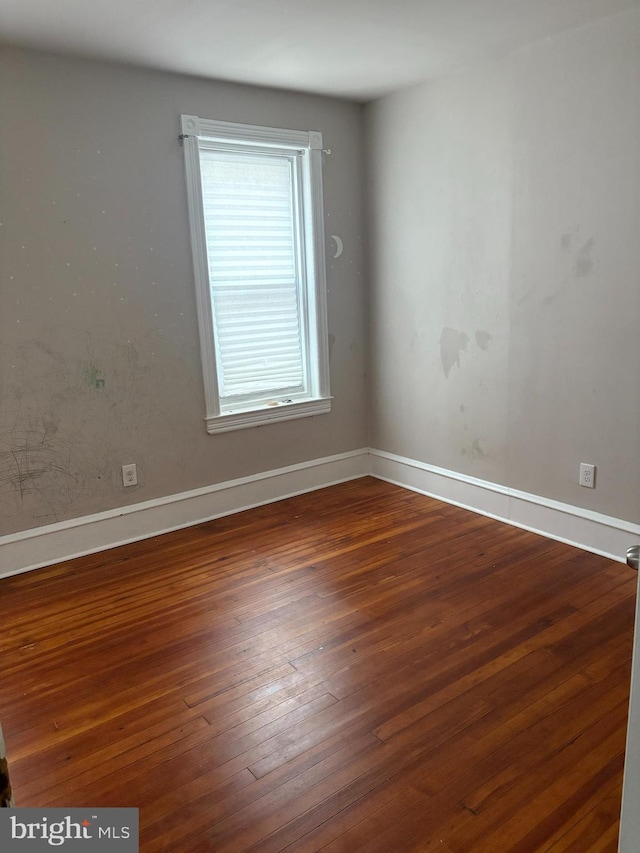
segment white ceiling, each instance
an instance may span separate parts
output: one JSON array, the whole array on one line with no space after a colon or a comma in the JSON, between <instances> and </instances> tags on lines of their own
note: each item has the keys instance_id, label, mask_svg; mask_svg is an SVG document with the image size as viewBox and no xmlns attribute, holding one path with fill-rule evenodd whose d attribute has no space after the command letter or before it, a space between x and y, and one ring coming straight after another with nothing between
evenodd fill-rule
<instances>
[{"instance_id":1,"label":"white ceiling","mask_svg":"<svg viewBox=\"0 0 640 853\"><path fill-rule=\"evenodd\" d=\"M497 55L546 36L640 4L640 0L0 0L0 34L4 42L133 63L202 76L340 96L364 101L416 82L443 76L471 62Z\"/></svg>"}]
</instances>

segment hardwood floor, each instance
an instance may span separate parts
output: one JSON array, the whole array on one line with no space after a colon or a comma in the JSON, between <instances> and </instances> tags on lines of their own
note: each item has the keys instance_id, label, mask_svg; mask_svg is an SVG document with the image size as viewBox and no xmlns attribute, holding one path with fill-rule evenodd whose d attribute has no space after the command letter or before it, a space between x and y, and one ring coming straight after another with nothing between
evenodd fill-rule
<instances>
[{"instance_id":1,"label":"hardwood floor","mask_svg":"<svg viewBox=\"0 0 640 853\"><path fill-rule=\"evenodd\" d=\"M18 806L134 806L139 808L143 853L213 851L388 853L392 851L597 853L616 850L628 701L636 577L630 568L375 480L366 478L0 582L2 613L0 711Z\"/></svg>"}]
</instances>

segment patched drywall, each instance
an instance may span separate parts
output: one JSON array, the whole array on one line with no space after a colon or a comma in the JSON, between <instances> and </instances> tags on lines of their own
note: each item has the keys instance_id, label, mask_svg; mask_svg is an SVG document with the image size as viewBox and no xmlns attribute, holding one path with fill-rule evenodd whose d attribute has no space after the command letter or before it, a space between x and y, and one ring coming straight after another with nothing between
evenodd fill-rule
<instances>
[{"instance_id":1,"label":"patched drywall","mask_svg":"<svg viewBox=\"0 0 640 853\"><path fill-rule=\"evenodd\" d=\"M204 486L367 445L364 373L365 325L361 199L362 108L336 100L240 86L2 47L0 58L0 110L5 118L0 143L0 535ZM192 113L215 119L321 131L332 153L324 158L324 200L327 236L329 330L332 336L331 389L334 399L332 414L216 436L206 434L182 148L178 141L180 113ZM135 461L140 485L123 490L120 466Z\"/></svg>"},{"instance_id":2,"label":"patched drywall","mask_svg":"<svg viewBox=\"0 0 640 853\"><path fill-rule=\"evenodd\" d=\"M556 36L434 84L415 87L381 100L367 107L372 260L371 417L372 447L635 522L640 521L640 334L640 11L636 9ZM577 485L580 461L598 465L598 488L589 491Z\"/></svg>"}]
</instances>

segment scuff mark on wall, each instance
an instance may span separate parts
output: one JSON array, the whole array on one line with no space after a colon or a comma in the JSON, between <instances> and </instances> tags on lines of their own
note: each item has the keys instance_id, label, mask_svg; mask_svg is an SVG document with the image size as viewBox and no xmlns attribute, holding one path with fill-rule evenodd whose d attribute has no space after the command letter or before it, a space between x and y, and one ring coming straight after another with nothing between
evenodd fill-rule
<instances>
[{"instance_id":1,"label":"scuff mark on wall","mask_svg":"<svg viewBox=\"0 0 640 853\"><path fill-rule=\"evenodd\" d=\"M445 327L442 331L440 342L440 352L445 378L449 377L450 372L454 365L460 367L461 363L460 358L460 354L467 349L469 338L465 333L449 327Z\"/></svg>"},{"instance_id":2,"label":"scuff mark on wall","mask_svg":"<svg viewBox=\"0 0 640 853\"><path fill-rule=\"evenodd\" d=\"M28 495L33 494L44 500L53 512L53 505L46 492L54 482L57 493L57 502L64 501L64 496L74 492L78 483L78 478L68 467L73 455L73 444L66 439L54 441L43 432L15 429L6 438L10 440L9 450L0 450L0 474L5 486L0 493L7 496L12 490L22 502Z\"/></svg>"},{"instance_id":3,"label":"scuff mark on wall","mask_svg":"<svg viewBox=\"0 0 640 853\"><path fill-rule=\"evenodd\" d=\"M52 411L47 412L42 412L41 419L45 438L54 436L58 431L60 418Z\"/></svg>"}]
</instances>

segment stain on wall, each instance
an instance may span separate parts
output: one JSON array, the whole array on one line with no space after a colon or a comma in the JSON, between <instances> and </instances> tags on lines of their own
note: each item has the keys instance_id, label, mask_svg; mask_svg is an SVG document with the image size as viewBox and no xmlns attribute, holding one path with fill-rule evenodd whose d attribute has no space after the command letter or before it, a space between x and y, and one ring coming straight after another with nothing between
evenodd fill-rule
<instances>
[{"instance_id":1,"label":"stain on wall","mask_svg":"<svg viewBox=\"0 0 640 853\"><path fill-rule=\"evenodd\" d=\"M575 263L575 273L576 277L581 278L588 277L593 270L594 266L593 252L595 246L595 242L594 238L590 238L582 247L578 252Z\"/></svg>"},{"instance_id":2,"label":"stain on wall","mask_svg":"<svg viewBox=\"0 0 640 853\"><path fill-rule=\"evenodd\" d=\"M0 142L0 535L198 488L366 446L366 389L363 373L366 316L361 199L361 106L341 101L243 86L0 46L0 112L13 117ZM340 272L328 272L328 323L333 334L331 390L337 402L331 415L288 422L255 430L207 435L184 176L184 154L178 142L178 116L187 110L222 120L321 128L336 149L322 174L325 216L344 223L338 230L345 249L341 260L332 261ZM122 488L121 465L137 463L141 486L133 492ZM141 124L139 104L146 104Z\"/></svg>"},{"instance_id":3,"label":"stain on wall","mask_svg":"<svg viewBox=\"0 0 640 853\"><path fill-rule=\"evenodd\" d=\"M472 444L471 449L471 456L476 459L485 458L486 454L480 443L480 440L476 438Z\"/></svg>"},{"instance_id":4,"label":"stain on wall","mask_svg":"<svg viewBox=\"0 0 640 853\"><path fill-rule=\"evenodd\" d=\"M480 349L484 351L488 351L489 344L492 338L492 335L485 331L481 330L476 330L475 335L476 342Z\"/></svg>"},{"instance_id":5,"label":"stain on wall","mask_svg":"<svg viewBox=\"0 0 640 853\"><path fill-rule=\"evenodd\" d=\"M461 367L461 354L467 351L469 342L469 338L467 334L462 331L453 328L447 327L442 330L440 341L440 354L445 378L448 378L451 371L454 366ZM477 346L482 350L486 352L492 339L492 335L488 332L483 330L476 330L475 335L475 341ZM412 339L411 347L414 343ZM464 411L463 407L460 411Z\"/></svg>"},{"instance_id":6,"label":"stain on wall","mask_svg":"<svg viewBox=\"0 0 640 853\"><path fill-rule=\"evenodd\" d=\"M549 292L539 300L539 304L546 309L557 306L559 302L575 299L577 295L575 290L577 279L585 279L592 275L596 266L594 255L596 244L595 238L591 237L584 242L580 235L580 226L576 226L574 232L565 232L560 237L561 254L556 259L556 263L553 275L549 277L548 282ZM520 300L519 305L523 304L530 295L535 292L535 288L530 288L524 299Z\"/></svg>"},{"instance_id":7,"label":"stain on wall","mask_svg":"<svg viewBox=\"0 0 640 853\"><path fill-rule=\"evenodd\" d=\"M461 353L466 351L469 340L468 336L463 332L446 326L442 331L440 339L440 350L441 360L445 377L448 378L451 371L454 366L461 367Z\"/></svg>"},{"instance_id":8,"label":"stain on wall","mask_svg":"<svg viewBox=\"0 0 640 853\"><path fill-rule=\"evenodd\" d=\"M140 466L144 461L144 452L138 442L138 435L152 436L159 428L179 433L180 425L172 421L154 394L160 369L169 382L174 380L181 361L165 351L158 340L153 340L153 355L148 351L142 364L135 346L129 341L119 341L104 333L57 325L43 327L38 339L25 340L14 349L2 347L0 356L11 368L11 378L3 383L0 416L0 501L5 519L31 515L41 523L50 523L63 519L89 501L95 511L114 498L121 498L121 485L118 476L123 459L132 453L131 447L136 444L135 457ZM194 382L182 374L178 380L183 390ZM98 365L108 364L109 383Z\"/></svg>"},{"instance_id":9,"label":"stain on wall","mask_svg":"<svg viewBox=\"0 0 640 853\"><path fill-rule=\"evenodd\" d=\"M638 179L640 115L638 105L640 9L567 32L451 78L397 93L367 106L370 184L373 317L371 357L373 378L371 445L382 450L635 522L640 518L638 444L640 413L640 338L634 328L640 315ZM595 490L581 490L577 482L578 463L587 456L608 473ZM415 327L421 330L422 346L408 345ZM471 338L465 351L459 329ZM474 330L491 332L491 341Z\"/></svg>"},{"instance_id":10,"label":"stain on wall","mask_svg":"<svg viewBox=\"0 0 640 853\"><path fill-rule=\"evenodd\" d=\"M331 364L333 354L333 350L336 340L335 335L331 333L328 336L328 353L329 361Z\"/></svg>"},{"instance_id":11,"label":"stain on wall","mask_svg":"<svg viewBox=\"0 0 640 853\"><path fill-rule=\"evenodd\" d=\"M90 364L84 372L84 376L87 383L89 385L96 390L100 390L104 389L106 381L99 367L94 364Z\"/></svg>"},{"instance_id":12,"label":"stain on wall","mask_svg":"<svg viewBox=\"0 0 640 853\"><path fill-rule=\"evenodd\" d=\"M468 457L474 460L481 460L486 458L489 456L480 444L480 439L476 438L469 447L463 447L460 454L464 457Z\"/></svg>"}]
</instances>

